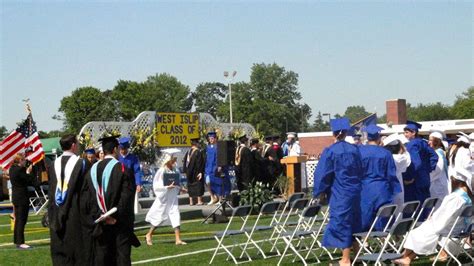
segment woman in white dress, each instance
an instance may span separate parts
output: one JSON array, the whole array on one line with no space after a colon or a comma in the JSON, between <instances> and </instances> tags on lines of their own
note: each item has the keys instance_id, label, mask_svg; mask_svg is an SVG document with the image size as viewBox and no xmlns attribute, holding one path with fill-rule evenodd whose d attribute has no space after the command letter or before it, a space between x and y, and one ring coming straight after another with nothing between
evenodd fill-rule
<instances>
[{"instance_id":1,"label":"woman in white dress","mask_svg":"<svg viewBox=\"0 0 474 266\"><path fill-rule=\"evenodd\" d=\"M393 203L397 205L399 210L401 208L404 202L404 185L402 175L407 169L411 162L410 154L407 151L404 146L405 139L407 142L408 140L403 136L395 133L395 134L390 135L383 140L383 144L385 148L389 150L392 154L396 167L396 174L397 178L401 185L401 192L394 197Z\"/></svg>"},{"instance_id":2,"label":"woman in white dress","mask_svg":"<svg viewBox=\"0 0 474 266\"><path fill-rule=\"evenodd\" d=\"M414 258L418 255L429 255L435 253L438 244L442 245L445 241L449 241L446 247L449 252L454 255L459 254L460 250L450 241L440 237L441 233L447 233L451 228L464 207L472 205L472 166L468 166L468 168L456 168L456 175L452 177L452 182L453 192L445 197L439 208L434 212L432 216L418 227L410 232L404 245L405 250L403 254L403 257L394 261L395 264L409 265ZM440 261L447 261L448 255L444 250L440 257ZM470 221L464 221L457 224L460 228L465 228Z\"/></svg>"},{"instance_id":3,"label":"woman in white dress","mask_svg":"<svg viewBox=\"0 0 474 266\"><path fill-rule=\"evenodd\" d=\"M179 173L176 167L176 162L177 158L169 155L169 159L165 160L166 162L158 171L154 176L153 185L153 190L156 196L155 200L146 216L145 220L151 224L150 230L146 235L146 241L147 245L152 245L152 238L154 230L159 226L170 225L175 229L175 245L185 245L186 243L180 239L180 214L178 206L178 196L181 190L185 191L179 186L174 185L174 182L168 186L164 186L164 182L163 177L165 173Z\"/></svg>"},{"instance_id":4,"label":"woman in white dress","mask_svg":"<svg viewBox=\"0 0 474 266\"><path fill-rule=\"evenodd\" d=\"M448 176L451 176L455 174L455 170L457 167L466 168L471 162L471 156L469 148L471 142L469 138L464 134L458 135L457 141L451 147L447 155L448 163L449 164L448 169ZM449 184L448 190L450 194L452 192Z\"/></svg>"},{"instance_id":5,"label":"woman in white dress","mask_svg":"<svg viewBox=\"0 0 474 266\"><path fill-rule=\"evenodd\" d=\"M436 197L440 199L437 204L438 207L444 197L448 195L448 181L449 183L447 172L447 159L446 159L443 141L443 134L437 131L433 132L429 135L429 146L435 150L438 156L438 161L435 169L430 174L431 183L430 186L430 193L431 197Z\"/></svg>"}]
</instances>

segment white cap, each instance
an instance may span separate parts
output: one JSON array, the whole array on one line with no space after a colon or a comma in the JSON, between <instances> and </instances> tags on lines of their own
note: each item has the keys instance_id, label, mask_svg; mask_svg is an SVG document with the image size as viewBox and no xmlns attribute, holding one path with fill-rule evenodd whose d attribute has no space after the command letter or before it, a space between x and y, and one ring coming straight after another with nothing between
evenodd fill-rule
<instances>
[{"instance_id":1,"label":"white cap","mask_svg":"<svg viewBox=\"0 0 474 266\"><path fill-rule=\"evenodd\" d=\"M165 164L173 158L173 154L175 154L181 152L179 149L175 148L167 148L169 149L165 149L161 150L162 154L160 158L159 157L159 162L158 164L160 167L161 168L165 166Z\"/></svg>"},{"instance_id":2,"label":"white cap","mask_svg":"<svg viewBox=\"0 0 474 266\"><path fill-rule=\"evenodd\" d=\"M395 145L399 143L405 144L409 142L407 138L404 135L395 133L388 136L383 140L383 144L384 146L391 145Z\"/></svg>"},{"instance_id":3,"label":"white cap","mask_svg":"<svg viewBox=\"0 0 474 266\"><path fill-rule=\"evenodd\" d=\"M468 136L466 133L459 131L457 136L458 138L457 140L458 142L461 141L466 143L469 144L471 143L471 139L469 134Z\"/></svg>"},{"instance_id":4,"label":"white cap","mask_svg":"<svg viewBox=\"0 0 474 266\"><path fill-rule=\"evenodd\" d=\"M179 153L182 151L176 148L167 148L169 149L164 149L160 151L163 153L172 155L174 154Z\"/></svg>"},{"instance_id":5,"label":"white cap","mask_svg":"<svg viewBox=\"0 0 474 266\"><path fill-rule=\"evenodd\" d=\"M401 142L399 138L397 133L393 133L395 134L392 134L383 139L383 145L385 146L392 145L396 145Z\"/></svg>"},{"instance_id":6,"label":"white cap","mask_svg":"<svg viewBox=\"0 0 474 266\"><path fill-rule=\"evenodd\" d=\"M444 136L443 135L440 131L436 131L432 132L429 136L429 137L433 137L439 139L439 140L443 140Z\"/></svg>"},{"instance_id":7,"label":"white cap","mask_svg":"<svg viewBox=\"0 0 474 266\"><path fill-rule=\"evenodd\" d=\"M296 133L294 132L288 132L287 135L287 137L294 138L296 137Z\"/></svg>"},{"instance_id":8,"label":"white cap","mask_svg":"<svg viewBox=\"0 0 474 266\"><path fill-rule=\"evenodd\" d=\"M474 133L473 131L470 135L469 133L469 139L470 137L471 141L474 141Z\"/></svg>"},{"instance_id":9,"label":"white cap","mask_svg":"<svg viewBox=\"0 0 474 266\"><path fill-rule=\"evenodd\" d=\"M471 143L471 140L467 137L462 135L458 135L457 143L458 142L463 142L469 144Z\"/></svg>"},{"instance_id":10,"label":"white cap","mask_svg":"<svg viewBox=\"0 0 474 266\"><path fill-rule=\"evenodd\" d=\"M465 168L460 166L458 168L456 165L455 170L455 174L454 178L461 181L464 181L468 186L472 193L473 189L472 179L473 177L473 167L471 163L470 165Z\"/></svg>"},{"instance_id":11,"label":"white cap","mask_svg":"<svg viewBox=\"0 0 474 266\"><path fill-rule=\"evenodd\" d=\"M352 136L346 136L345 139L345 141L351 144L355 144L355 142Z\"/></svg>"}]
</instances>

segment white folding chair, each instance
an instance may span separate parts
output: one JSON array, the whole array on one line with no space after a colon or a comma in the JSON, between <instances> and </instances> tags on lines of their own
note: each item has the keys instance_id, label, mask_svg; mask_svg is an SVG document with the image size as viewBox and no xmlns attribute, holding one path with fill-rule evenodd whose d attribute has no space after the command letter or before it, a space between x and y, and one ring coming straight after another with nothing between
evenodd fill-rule
<instances>
[{"instance_id":1,"label":"white folding chair","mask_svg":"<svg viewBox=\"0 0 474 266\"><path fill-rule=\"evenodd\" d=\"M256 243L253 238L255 233L258 232L273 230L277 219L277 211L281 203L282 202L277 202L268 202L263 205L262 206L259 213L253 226L244 228L247 239L242 252L240 258L242 258L250 243L256 248L263 257L265 259L270 257L263 251L262 247L265 242L271 242L271 239L269 238L264 239L260 245ZM259 225L260 219L265 216L270 216L268 215L272 215L272 219L268 225ZM280 251L277 251L278 256Z\"/></svg>"},{"instance_id":2,"label":"white folding chair","mask_svg":"<svg viewBox=\"0 0 474 266\"><path fill-rule=\"evenodd\" d=\"M313 242L310 247L310 250L313 250L317 244L317 249L321 248L325 253L329 256L330 260L335 260L332 253L325 247L322 244L320 237L323 233L323 231L327 225L327 224L329 220L329 205L324 212L320 215L315 216L313 223L313 228L318 224L320 225L314 230L315 234L315 236ZM306 260L309 255L309 252L305 258Z\"/></svg>"},{"instance_id":3,"label":"white folding chair","mask_svg":"<svg viewBox=\"0 0 474 266\"><path fill-rule=\"evenodd\" d=\"M35 215L38 215L47 205L48 201L47 196L44 192L43 188L40 188L41 196L38 192L35 187L31 186L28 186L27 189L29 193L34 193L35 196L29 198L29 203L33 210Z\"/></svg>"},{"instance_id":4,"label":"white folding chair","mask_svg":"<svg viewBox=\"0 0 474 266\"><path fill-rule=\"evenodd\" d=\"M309 220L314 222L316 220L313 219L319 212L322 206L318 205L312 205L304 209L300 217L297 225L292 232L285 232L281 235L286 245L284 250L280 257L278 264L279 265L281 264L289 249L293 252L295 256L293 264L298 256L304 265L308 265L307 264L306 260L309 254L313 254L318 263L320 263L318 256L314 252L311 246L306 244L305 240L308 238L313 239L312 244L314 241L315 236L316 238L315 232L312 228L313 223L308 226L307 221ZM294 239L298 241L296 247L293 243ZM303 254L300 253L304 251L308 252L303 258Z\"/></svg>"},{"instance_id":5,"label":"white folding chair","mask_svg":"<svg viewBox=\"0 0 474 266\"><path fill-rule=\"evenodd\" d=\"M298 225L301 213L308 204L309 203L309 199L300 198L292 202L289 212L286 215L283 221L275 224L274 229L270 238L271 239L275 239L272 247L271 252L276 248L278 253L277 244L281 237L282 233L287 231L288 227ZM290 220L290 218L297 216L297 220Z\"/></svg>"},{"instance_id":6,"label":"white folding chair","mask_svg":"<svg viewBox=\"0 0 474 266\"><path fill-rule=\"evenodd\" d=\"M224 231L215 232L214 237L218 244L210 261L209 264L213 264L212 263L217 254L228 254L227 260L231 257L235 264L239 264L245 262L251 261L252 260L248 253L244 251L238 242L232 237L245 234L245 230L244 229L251 212L252 207L248 205L245 205L234 208L232 215ZM235 247L239 247L242 251L247 257L247 261L238 261L232 252ZM224 241L226 237L232 239L233 244L229 246L224 245ZM232 222L236 223L240 222L241 224L238 229L231 229L231 225L234 226ZM222 249L225 251L220 253L217 252Z\"/></svg>"},{"instance_id":7,"label":"white folding chair","mask_svg":"<svg viewBox=\"0 0 474 266\"><path fill-rule=\"evenodd\" d=\"M462 210L460 214L455 220L453 224L448 233L441 233L442 243L441 248L438 252L436 257L432 264L435 265L439 258L443 249L450 257L450 258L456 261L458 265L462 265L457 256L452 253L447 246L449 242L450 247L451 245L455 245L470 258L472 262L474 262L474 258L465 251L464 246L467 240L471 235L472 227L471 223L466 227L463 223L474 215L474 206L465 206Z\"/></svg>"},{"instance_id":8,"label":"white folding chair","mask_svg":"<svg viewBox=\"0 0 474 266\"><path fill-rule=\"evenodd\" d=\"M288 198L288 199L283 206L283 208L279 214L276 223L280 223L285 215L286 212L291 208L291 204L296 200L303 198L305 195L306 194L302 192L298 192L293 194ZM280 206L281 208L281 205Z\"/></svg>"},{"instance_id":9,"label":"white folding chair","mask_svg":"<svg viewBox=\"0 0 474 266\"><path fill-rule=\"evenodd\" d=\"M412 224L414 220L411 217L406 219L401 219L394 224L386 236L380 251L369 254L362 255L355 259L352 264L353 266L356 262L356 260L362 261L363 265L367 265L366 261L368 261L375 265L381 265L384 261L397 259L402 257L401 250L406 240L407 235L411 229ZM395 236L403 239L400 244L396 249L394 253L385 252L391 240Z\"/></svg>"},{"instance_id":10,"label":"white folding chair","mask_svg":"<svg viewBox=\"0 0 474 266\"><path fill-rule=\"evenodd\" d=\"M377 212L376 216L370 227L369 231L365 232L357 233L353 234L354 238L355 238L359 245L359 249L353 261L353 265L363 250L365 250L368 254L372 253L371 247L367 241L371 238L384 238L388 236L387 230L394 216L395 212L398 206L393 204L387 204L389 205L384 205L379 208ZM382 219L388 219L387 223L385 227L382 231L374 231L377 222Z\"/></svg>"}]
</instances>

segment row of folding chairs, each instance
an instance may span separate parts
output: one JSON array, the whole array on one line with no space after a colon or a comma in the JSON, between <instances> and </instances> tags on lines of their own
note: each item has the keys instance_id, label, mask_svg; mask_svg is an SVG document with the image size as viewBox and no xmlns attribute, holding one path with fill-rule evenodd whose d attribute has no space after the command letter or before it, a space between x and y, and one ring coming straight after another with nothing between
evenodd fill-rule
<instances>
[{"instance_id":1,"label":"row of folding chairs","mask_svg":"<svg viewBox=\"0 0 474 266\"><path fill-rule=\"evenodd\" d=\"M396 205L385 205L380 207L369 231L360 233L354 234L355 239L358 241L359 249L353 261L353 265L361 261L365 265L370 262L380 266L383 261L396 259L402 256L401 252L407 236L409 232L421 224L420 218L426 210L429 219L433 213L439 198L428 198L423 204L419 210L419 201L407 202L398 211ZM460 226L460 223L473 216L473 206L466 206L461 212L448 232L439 236L445 239L449 239L452 245L457 245L461 251L465 254L474 262L474 258L468 253L464 247L470 239L471 232L474 232L474 225L470 223L468 227ZM461 264L458 258L447 249L445 249L447 241L444 241L433 263L434 266L438 260L442 250L446 250L451 260L455 260L460 266ZM385 227L380 232L374 229L377 222L383 219L387 222Z\"/></svg>"},{"instance_id":2,"label":"row of folding chairs","mask_svg":"<svg viewBox=\"0 0 474 266\"><path fill-rule=\"evenodd\" d=\"M248 253L248 249L254 247L264 259L275 256L280 256L280 264L288 253L292 252L294 256L294 262L298 257L306 266L306 261L310 255L313 255L318 262L319 260L315 251L322 246L318 239L328 218L327 212L320 214L321 206L304 197L304 193L295 193L285 203L279 202L270 202L266 203L262 206L256 219L252 226L248 226L248 221L252 208L249 206L241 206L234 209L232 216L224 230L215 233L214 237L217 242L217 246L209 263L212 264L216 256L220 254L226 254L228 260L232 259L235 264L252 261L251 257ZM263 232L266 231L272 231L269 236L257 241L255 238L257 232ZM271 217L270 222L261 222L264 216ZM244 235L245 242L239 241L238 235ZM285 247L283 251L278 248L282 245ZM239 249L239 253L234 252L235 249ZM226 244L226 240L231 243L230 245Z\"/></svg>"},{"instance_id":3,"label":"row of folding chairs","mask_svg":"<svg viewBox=\"0 0 474 266\"><path fill-rule=\"evenodd\" d=\"M357 260L365 261L363 260L377 259L377 256L371 256L374 252L384 246L384 241L388 238L392 230L396 225L400 226L394 233L400 234L403 227L408 223L407 219L411 219L410 226L404 234L406 234L418 224L418 222L424 213L428 213L428 218L431 216L439 199L434 197L426 199L421 207L419 201L414 201L406 202L399 208L394 204L389 204L381 206L378 210L374 220L371 225L368 231L354 234L354 238L358 242L359 248L353 261L353 265L359 261ZM391 239L387 244L392 250L397 251L404 241L404 237L391 238ZM385 224L382 230L376 230L377 225L383 225L382 220ZM401 226L397 224L405 219ZM365 256L358 257L364 252ZM396 241L395 239L401 239L401 241ZM378 263L379 261L374 262Z\"/></svg>"}]
</instances>

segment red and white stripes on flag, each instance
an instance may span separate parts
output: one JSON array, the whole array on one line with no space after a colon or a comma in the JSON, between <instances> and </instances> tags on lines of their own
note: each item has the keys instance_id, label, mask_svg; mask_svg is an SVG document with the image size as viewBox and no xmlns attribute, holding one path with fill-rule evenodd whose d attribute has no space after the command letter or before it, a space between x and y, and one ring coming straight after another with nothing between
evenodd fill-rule
<instances>
[{"instance_id":1,"label":"red and white stripes on flag","mask_svg":"<svg viewBox=\"0 0 474 266\"><path fill-rule=\"evenodd\" d=\"M0 145L0 167L5 168L3 169L8 169L16 154L20 153L24 153L25 149L25 139L21 132L15 130L2 141Z\"/></svg>"},{"instance_id":2,"label":"red and white stripes on flag","mask_svg":"<svg viewBox=\"0 0 474 266\"><path fill-rule=\"evenodd\" d=\"M30 113L25 121L14 131L5 138L0 144L0 166L5 169L9 168L16 154L21 153L25 153L27 159L34 164L40 161L44 158L44 153L42 145L37 132L35 124Z\"/></svg>"},{"instance_id":3,"label":"red and white stripes on flag","mask_svg":"<svg viewBox=\"0 0 474 266\"><path fill-rule=\"evenodd\" d=\"M33 165L40 161L44 158L44 152L41 141L40 140L37 131L30 136L26 139L25 144L26 150L27 160L33 163Z\"/></svg>"}]
</instances>

